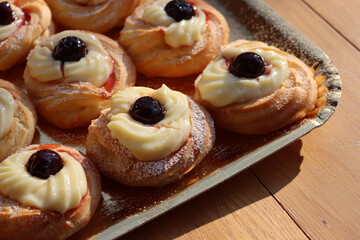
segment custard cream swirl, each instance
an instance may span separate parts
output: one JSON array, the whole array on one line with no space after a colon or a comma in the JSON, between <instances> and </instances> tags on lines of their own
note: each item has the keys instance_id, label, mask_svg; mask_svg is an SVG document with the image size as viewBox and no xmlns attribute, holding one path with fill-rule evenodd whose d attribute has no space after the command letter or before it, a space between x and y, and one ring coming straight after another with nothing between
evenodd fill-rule
<instances>
[{"instance_id":1,"label":"custard cream swirl","mask_svg":"<svg viewBox=\"0 0 360 240\"><path fill-rule=\"evenodd\" d=\"M64 162L64 167L56 174L51 176L47 179L42 179L35 177L28 173L25 166L31 155L38 150L32 150L16 153L12 155L0 163L0 192L11 199L20 202L23 206L33 207L44 210L54 210L63 213L78 206L81 200L87 191L87 181L85 173L80 163L67 153L63 152L58 152Z\"/></svg>"},{"instance_id":2,"label":"custard cream swirl","mask_svg":"<svg viewBox=\"0 0 360 240\"><path fill-rule=\"evenodd\" d=\"M150 161L162 159L171 153L178 150L184 143L188 137L191 129L189 104L185 95L179 92L169 89L166 85L162 85L162 87L156 90L144 87L131 87L117 93L112 97L111 104L111 111L109 115L109 122L108 126L113 137L119 140L121 144L128 148L139 161ZM150 96L158 100L164 107L166 111L164 119L157 123L152 125L143 124L133 119L128 112L130 108L136 100L144 96Z\"/></svg>"},{"instance_id":3,"label":"custard cream swirl","mask_svg":"<svg viewBox=\"0 0 360 240\"><path fill-rule=\"evenodd\" d=\"M253 79L249 78L238 77L229 72L229 67L225 59L233 59L242 53L250 51L247 49L243 49L239 46L230 45L230 46L222 50L221 54L216 57L205 69L201 75L196 80L195 85L199 91L202 99L210 103L215 107L222 107L234 103L242 103L258 99L266 96L274 92L279 88L283 81L289 77L290 73L286 59L279 54L273 51L258 48L251 51L256 53L263 57L263 58L268 65L266 70L270 69L269 72Z\"/></svg>"},{"instance_id":4,"label":"custard cream swirl","mask_svg":"<svg viewBox=\"0 0 360 240\"><path fill-rule=\"evenodd\" d=\"M142 18L143 20L154 25L161 26L164 28L165 36L165 42L172 47L175 48L182 46L191 46L197 41L201 39L202 35L206 30L206 16L204 12L200 9L194 7L196 10L197 15L188 20L182 20L179 22L177 22L172 18L168 16L164 9L166 5L171 0L157 0L146 6Z\"/></svg>"},{"instance_id":5,"label":"custard cream swirl","mask_svg":"<svg viewBox=\"0 0 360 240\"><path fill-rule=\"evenodd\" d=\"M108 79L113 70L113 64L111 58L107 53L98 39L93 34L71 30L67 30L52 36L39 44L33 49L28 58L27 66L31 77L41 82L48 82L56 80L64 82L72 82L85 81L89 82L96 87L101 87ZM84 41L88 49L88 53L78 61L68 62L64 62L62 70L62 61L56 60L52 57L52 52L58 41L67 36L74 36L79 38Z\"/></svg>"},{"instance_id":6,"label":"custard cream swirl","mask_svg":"<svg viewBox=\"0 0 360 240\"><path fill-rule=\"evenodd\" d=\"M0 139L6 135L10 130L12 125L14 115L17 109L17 105L12 95L6 89L0 88Z\"/></svg>"},{"instance_id":7,"label":"custard cream swirl","mask_svg":"<svg viewBox=\"0 0 360 240\"><path fill-rule=\"evenodd\" d=\"M24 14L22 10L16 6L12 4L10 4L11 8L15 15L16 16L15 21L10 24L6 25L0 25L0 41L6 40L12 33L16 31L19 26L21 25L23 20ZM2 2L1 0L0 2Z\"/></svg>"}]
</instances>

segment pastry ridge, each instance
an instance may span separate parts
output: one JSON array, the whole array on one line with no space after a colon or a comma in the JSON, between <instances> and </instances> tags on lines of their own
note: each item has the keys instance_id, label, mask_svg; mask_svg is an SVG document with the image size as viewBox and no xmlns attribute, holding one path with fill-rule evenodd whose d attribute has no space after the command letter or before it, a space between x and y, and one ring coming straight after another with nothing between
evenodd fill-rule
<instances>
[{"instance_id":1,"label":"pastry ridge","mask_svg":"<svg viewBox=\"0 0 360 240\"><path fill-rule=\"evenodd\" d=\"M290 76L281 85L274 93L256 100L242 103L235 103L220 107L215 107L210 103L202 99L198 88L195 88L195 99L205 106L211 114L217 126L230 131L247 134L265 134L279 129L297 121L305 117L315 106L317 98L317 84L313 77L313 72L306 64L296 57L277 48L258 41L239 40L230 44L242 45L242 47L251 49L255 47L275 51L284 57L288 63L290 72Z\"/></svg>"},{"instance_id":2,"label":"pastry ridge","mask_svg":"<svg viewBox=\"0 0 360 240\"><path fill-rule=\"evenodd\" d=\"M10 199L0 193L0 223L2 227L0 229L0 238L5 240L8 239L31 239L35 240L48 239L65 239L86 225L93 215L101 197L101 190L100 177L96 169L90 161L82 154L75 149L64 146L52 144L47 144L43 145L31 145L18 151L25 151L47 149L64 151L68 153L79 161L84 169L87 180L88 188L78 207L69 210L63 214L54 211L46 210L23 206L19 203Z\"/></svg>"},{"instance_id":3,"label":"pastry ridge","mask_svg":"<svg viewBox=\"0 0 360 240\"><path fill-rule=\"evenodd\" d=\"M190 135L181 148L162 159L154 161L138 161L131 152L116 139L112 138L110 130L106 127L109 121L106 117L111 109L105 109L99 118L93 121L89 128L89 133L86 143L87 155L94 163L101 173L123 184L133 186L160 186L168 184L178 180L182 177L198 164L206 155L212 147L215 141L215 131L212 119L206 110L189 98L188 99L191 117L191 126Z\"/></svg>"},{"instance_id":4,"label":"pastry ridge","mask_svg":"<svg viewBox=\"0 0 360 240\"><path fill-rule=\"evenodd\" d=\"M29 95L33 102L39 114L47 120L60 128L67 129L89 125L92 120L99 116L101 110L109 106L111 96L116 92L130 86L134 86L136 79L136 69L131 59L126 53L124 49L115 41L101 34L92 33L98 38L113 61L114 62L115 84L111 91L108 91L102 87L98 88L87 82L60 83L55 81L54 82L42 83L31 77L28 68L25 68L24 77L25 84Z\"/></svg>"},{"instance_id":5,"label":"pastry ridge","mask_svg":"<svg viewBox=\"0 0 360 240\"><path fill-rule=\"evenodd\" d=\"M5 89L10 92L16 102L18 107L15 113L10 131L2 138L0 140L0 162L13 153L19 149L26 146L31 144L35 132L35 128L37 120L37 116L35 108L29 98L20 90L11 83L0 79L0 87Z\"/></svg>"},{"instance_id":6,"label":"pastry ridge","mask_svg":"<svg viewBox=\"0 0 360 240\"><path fill-rule=\"evenodd\" d=\"M57 23L67 28L74 29L79 29L101 33L103 33L108 31L117 25L122 26L126 17L130 15L137 6L141 4L141 0L105 0L104 2L97 5L90 5L88 6L79 4L64 0L46 0L51 9L53 9L53 17Z\"/></svg>"},{"instance_id":7,"label":"pastry ridge","mask_svg":"<svg viewBox=\"0 0 360 240\"><path fill-rule=\"evenodd\" d=\"M123 45L133 59L136 65L138 71L148 77L160 76L167 77L178 77L185 76L201 72L206 66L217 54L221 46L229 42L229 28L225 19L221 13L213 7L201 0L192 0L191 2L204 11L207 17L207 29L202 35L202 39L197 42L192 46L182 46L177 48L173 48L166 44L164 38L164 30L159 26L154 26L143 21L141 17L145 7L149 3L146 3L136 8L134 13L126 19L125 25L120 34L119 43Z\"/></svg>"},{"instance_id":8,"label":"pastry ridge","mask_svg":"<svg viewBox=\"0 0 360 240\"><path fill-rule=\"evenodd\" d=\"M24 24L6 39L0 42L0 70L6 70L16 64L25 60L27 56L34 44L34 41L40 37L49 28L51 24L51 12L49 8L46 3L42 0L35 0L31 1L21 0L7 0L12 3L16 2L21 8L26 10L26 13L30 15L30 21L28 24Z\"/></svg>"}]
</instances>

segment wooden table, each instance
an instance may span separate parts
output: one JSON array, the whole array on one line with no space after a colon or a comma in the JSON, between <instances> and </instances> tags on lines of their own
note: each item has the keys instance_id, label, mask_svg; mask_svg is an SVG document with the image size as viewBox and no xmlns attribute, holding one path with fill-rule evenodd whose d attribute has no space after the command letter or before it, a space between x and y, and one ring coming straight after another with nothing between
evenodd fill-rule
<instances>
[{"instance_id":1,"label":"wooden table","mask_svg":"<svg viewBox=\"0 0 360 240\"><path fill-rule=\"evenodd\" d=\"M360 50L360 0L264 0L277 12L327 53L339 70L342 81L342 97L335 113L327 123L304 137L226 182L126 235L122 239L240 239L347 239L360 239Z\"/></svg>"}]
</instances>

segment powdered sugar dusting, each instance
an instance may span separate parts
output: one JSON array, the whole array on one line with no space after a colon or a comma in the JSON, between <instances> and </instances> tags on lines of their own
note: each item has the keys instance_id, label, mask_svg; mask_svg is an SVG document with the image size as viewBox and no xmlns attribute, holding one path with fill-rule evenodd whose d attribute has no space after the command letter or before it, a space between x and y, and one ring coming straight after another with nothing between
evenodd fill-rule
<instances>
[{"instance_id":1,"label":"powdered sugar dusting","mask_svg":"<svg viewBox=\"0 0 360 240\"><path fill-rule=\"evenodd\" d=\"M89 129L89 136L87 142L87 153L90 159L94 161L100 171L119 182L131 185L163 185L174 181L180 178L197 164L210 150L214 142L214 127L209 115L205 114L193 100L188 99L191 113L191 129L189 137L179 150L162 159L153 161L138 161L131 152L116 139L112 138L110 130L107 127L108 120L107 118L108 110L104 112L102 116L94 122Z\"/></svg>"},{"instance_id":2,"label":"powdered sugar dusting","mask_svg":"<svg viewBox=\"0 0 360 240\"><path fill-rule=\"evenodd\" d=\"M133 216L142 211L160 204L165 200L187 189L189 185L206 177L218 169L222 169L227 164L235 160L242 161L241 157L249 154L259 147L265 151L268 143L285 134L290 135L300 124L266 135L243 135L217 130L218 139L215 146L202 163L178 182L161 188L135 188L122 185L103 177L103 198L91 222L74 237L81 236L89 238L98 234L105 229L117 223L128 216ZM339 99L341 91L341 82L336 69L323 53L313 48L311 44L295 31L288 27L286 23L279 21L279 17L260 0L206 0L225 15L231 29L231 41L239 39L260 40L276 46L283 50L289 51L299 57L309 65L312 65L320 60L321 64L316 66L315 70L320 70L317 74L324 75L325 86L331 90L325 97L333 108L322 109L318 117L320 123L325 122L334 111ZM190 79L163 79L159 78L145 79L136 81L138 85L150 85L154 88L160 87L163 81L168 81L167 86L174 86L179 90L191 95L192 91ZM14 82L19 86L23 86L23 65L17 65L8 71L0 73L1 78ZM83 140L74 135L58 134L58 138L52 138L51 141L64 143L68 140L78 146L84 148L82 144ZM116 226L116 231L130 231L129 227L120 224ZM100 153L100 149L96 148L96 143L88 146ZM35 134L35 142L39 142L39 137L43 132ZM102 151L99 155L100 160L107 158ZM181 199L183 194L178 194L176 198ZM46 143L46 139L41 138L41 143ZM10 211L16 211L15 205ZM45 133L51 135L51 130ZM125 154L129 159L131 154ZM260 15L267 15L266 19ZM167 168L175 164L170 163ZM117 34L120 29L116 29ZM69 139L74 136L74 140ZM179 160L174 158L174 162Z\"/></svg>"}]
</instances>

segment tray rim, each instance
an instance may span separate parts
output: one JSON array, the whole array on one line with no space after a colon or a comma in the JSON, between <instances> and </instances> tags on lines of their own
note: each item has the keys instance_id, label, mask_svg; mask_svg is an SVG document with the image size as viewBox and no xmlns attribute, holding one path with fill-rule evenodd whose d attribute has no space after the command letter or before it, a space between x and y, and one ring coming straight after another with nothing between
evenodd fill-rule
<instances>
[{"instance_id":1,"label":"tray rim","mask_svg":"<svg viewBox=\"0 0 360 240\"><path fill-rule=\"evenodd\" d=\"M298 36L298 38L290 38L301 48L305 47L310 50L321 60L322 68L318 74L322 74L327 75L325 83L329 91L326 95L326 104L317 115L316 117L305 122L295 129L275 139L263 146L244 156L237 158L230 163L219 169L193 184L186 189L173 195L173 196L150 208L121 220L91 238L95 240L104 240L117 238L171 210L190 200L225 181L253 165L310 132L318 127L322 126L334 113L341 96L341 81L338 70L333 64L330 59L316 44L311 41L294 27L286 20L279 15L269 6L262 0L242 0L259 15L274 26L285 36Z\"/></svg>"},{"instance_id":2,"label":"tray rim","mask_svg":"<svg viewBox=\"0 0 360 240\"><path fill-rule=\"evenodd\" d=\"M294 141L303 136L315 128L321 126L318 121L310 120L301 126L302 131L297 131L296 134L290 133L277 139L266 145L270 150L265 149L262 147L241 158L236 159L232 162L222 168L221 168L195 183L183 191L180 192L159 204L144 211L126 218L113 225L96 235L94 239L113 239L121 236L171 210L192 199L218 185L260 161L264 158L274 153L284 147L290 144Z\"/></svg>"}]
</instances>

